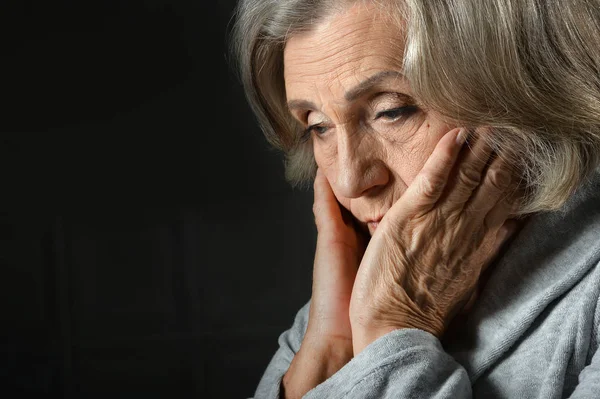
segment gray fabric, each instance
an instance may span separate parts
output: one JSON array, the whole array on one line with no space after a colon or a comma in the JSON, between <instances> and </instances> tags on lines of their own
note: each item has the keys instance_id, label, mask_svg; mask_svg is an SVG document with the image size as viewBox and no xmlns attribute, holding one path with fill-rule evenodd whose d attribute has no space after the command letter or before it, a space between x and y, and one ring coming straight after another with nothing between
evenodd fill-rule
<instances>
[{"instance_id":1,"label":"gray fabric","mask_svg":"<svg viewBox=\"0 0 600 399\"><path fill-rule=\"evenodd\" d=\"M600 398L600 308L598 304L600 296L600 168L585 182L560 211L538 214L531 217L496 264L481 296L458 334L443 345L437 338L421 330L407 329L393 331L373 342L335 374L306 394L304 398L542 398ZM309 302L297 313L293 326L279 337L280 348L274 355L255 392L256 399L278 399L281 380L301 343L307 324Z\"/></svg>"}]
</instances>

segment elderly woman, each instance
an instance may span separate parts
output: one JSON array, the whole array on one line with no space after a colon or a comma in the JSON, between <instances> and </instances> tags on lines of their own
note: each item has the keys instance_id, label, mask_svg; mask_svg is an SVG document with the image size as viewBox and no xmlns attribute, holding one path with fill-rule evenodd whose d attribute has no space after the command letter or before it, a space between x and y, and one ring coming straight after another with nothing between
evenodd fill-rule
<instances>
[{"instance_id":1,"label":"elderly woman","mask_svg":"<svg viewBox=\"0 0 600 399\"><path fill-rule=\"evenodd\" d=\"M299 311L291 328L279 337L279 347L254 394L258 398L585 398L600 397L600 115L600 1L596 0L379 0L241 0L235 30L235 46L245 90L268 140L287 154L287 177L294 183L314 181L314 212L318 232L311 301Z\"/></svg>"}]
</instances>

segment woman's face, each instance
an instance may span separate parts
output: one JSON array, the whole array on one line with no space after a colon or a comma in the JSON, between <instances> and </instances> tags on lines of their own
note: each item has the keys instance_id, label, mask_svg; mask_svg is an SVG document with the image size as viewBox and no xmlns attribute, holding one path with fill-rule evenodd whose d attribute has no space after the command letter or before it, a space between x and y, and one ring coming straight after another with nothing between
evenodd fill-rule
<instances>
[{"instance_id":1,"label":"woman's face","mask_svg":"<svg viewBox=\"0 0 600 399\"><path fill-rule=\"evenodd\" d=\"M446 124L439 114L420 108L416 99L412 95L408 81L400 74L404 46L402 31L379 7L357 4L323 21L312 31L292 36L287 43L284 54L284 75L289 110L310 132L313 138L315 159L318 166L325 174L339 202L372 234L379 220L402 195L424 165L437 143L445 133L454 127Z\"/></svg>"}]
</instances>

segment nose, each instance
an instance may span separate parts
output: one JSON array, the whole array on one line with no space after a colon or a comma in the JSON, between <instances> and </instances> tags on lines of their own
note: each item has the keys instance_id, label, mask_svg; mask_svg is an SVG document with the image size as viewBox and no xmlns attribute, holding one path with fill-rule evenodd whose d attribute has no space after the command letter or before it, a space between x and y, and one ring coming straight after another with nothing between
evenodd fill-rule
<instances>
[{"instance_id":1,"label":"nose","mask_svg":"<svg viewBox=\"0 0 600 399\"><path fill-rule=\"evenodd\" d=\"M337 175L334 183L338 192L346 198L357 198L361 196L367 195L386 185L390 178L389 170L381 157L376 145L367 138L361 137L359 133L352 133L348 134L348 131L342 131L337 136Z\"/></svg>"}]
</instances>

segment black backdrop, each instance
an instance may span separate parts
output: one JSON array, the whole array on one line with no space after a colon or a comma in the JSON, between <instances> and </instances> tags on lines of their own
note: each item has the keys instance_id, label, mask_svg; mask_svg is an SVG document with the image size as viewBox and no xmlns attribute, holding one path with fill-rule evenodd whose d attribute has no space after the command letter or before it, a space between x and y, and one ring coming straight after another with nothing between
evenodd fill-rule
<instances>
[{"instance_id":1,"label":"black backdrop","mask_svg":"<svg viewBox=\"0 0 600 399\"><path fill-rule=\"evenodd\" d=\"M284 180L281 154L269 149L247 105L227 57L227 36L235 1L91 0L20 1L4 0L0 4L1 81L0 146L1 209L0 286L2 316L0 370L3 397L128 398L142 396L149 398L237 398L251 396L277 345L277 336L290 326L296 311L309 299L314 237L311 191L293 190Z\"/></svg>"}]
</instances>

